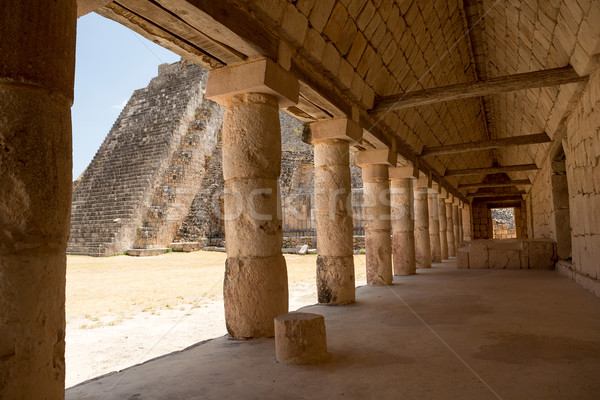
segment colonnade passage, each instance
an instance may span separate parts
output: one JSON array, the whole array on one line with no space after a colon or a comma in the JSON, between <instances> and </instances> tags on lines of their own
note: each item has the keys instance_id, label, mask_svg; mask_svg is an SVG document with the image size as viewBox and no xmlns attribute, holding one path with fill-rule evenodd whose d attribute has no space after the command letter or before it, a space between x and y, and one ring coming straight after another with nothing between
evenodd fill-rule
<instances>
[{"instance_id":1,"label":"colonnade passage","mask_svg":"<svg viewBox=\"0 0 600 400\"><path fill-rule=\"evenodd\" d=\"M282 235L277 183L280 172L281 154L281 135L277 114L278 108L288 107L298 101L298 82L293 75L265 58L211 71L207 85L207 97L226 107L223 126L223 172L225 180L225 205L226 227L227 256L224 295L227 328L232 338L245 339L273 336L273 317L288 311L288 299L286 265L281 253ZM364 194L366 273L368 286L392 285L394 275L412 275L419 268L429 268L454 254L459 244L460 228L457 215L463 204L413 166L396 167L397 155L389 149L361 149L355 152L355 164L361 167ZM353 230L350 163L350 149L359 143L365 132L356 121L349 118L334 118L309 124L310 141L314 149L315 178L314 182L318 256L316 261L318 302L327 305L344 305L355 302L355 283L353 253Z\"/></svg>"},{"instance_id":2,"label":"colonnade passage","mask_svg":"<svg viewBox=\"0 0 600 400\"><path fill-rule=\"evenodd\" d=\"M21 41L6 41L0 44L0 139L2 143L0 187L10 191L12 201L1 203L0 216L2 227L0 291L0 363L0 398L64 398L64 383L66 242L69 230L69 210L71 198L71 135L70 110L73 98L76 10L76 1L61 0L43 11L44 18L31 19L27 4L40 8L34 1L10 2L0 8L12 16L0 26L0 37L21 37ZM275 316L288 312L288 287L286 263L282 253L281 203L278 182L281 166L281 134L278 109L293 107L300 101L298 78L265 57L212 70L207 81L206 97L225 107L222 132L225 224L227 251L224 291L226 326L232 339L273 337ZM461 235L458 213L462 204L439 187L432 189L431 176L423 178L413 166L396 167L398 154L390 148L358 149L354 161L362 168L366 221L366 270L368 285L391 285L394 275L409 275L455 254ZM316 217L318 257L316 262L318 303L336 306L355 302L350 161L350 147L360 143L365 131L357 119L337 117L309 124L314 148Z\"/></svg>"}]
</instances>

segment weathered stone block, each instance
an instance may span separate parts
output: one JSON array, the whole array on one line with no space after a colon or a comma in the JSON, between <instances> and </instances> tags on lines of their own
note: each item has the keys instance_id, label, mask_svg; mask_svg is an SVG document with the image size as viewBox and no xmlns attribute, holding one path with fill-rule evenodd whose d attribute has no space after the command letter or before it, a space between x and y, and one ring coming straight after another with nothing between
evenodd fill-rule
<instances>
[{"instance_id":1,"label":"weathered stone block","mask_svg":"<svg viewBox=\"0 0 600 400\"><path fill-rule=\"evenodd\" d=\"M520 251L519 249L498 249L490 248L488 251L488 264L490 269L520 269L521 266Z\"/></svg>"},{"instance_id":2,"label":"weathered stone block","mask_svg":"<svg viewBox=\"0 0 600 400\"><path fill-rule=\"evenodd\" d=\"M288 364L315 364L320 363L328 359L325 324L323 316L317 314L309 313L293 312L277 316L274 321L275 327L275 339L276 359L279 363Z\"/></svg>"},{"instance_id":3,"label":"weathered stone block","mask_svg":"<svg viewBox=\"0 0 600 400\"><path fill-rule=\"evenodd\" d=\"M469 245L469 268L474 269L489 269L488 257L488 253L487 244L474 241Z\"/></svg>"},{"instance_id":4,"label":"weathered stone block","mask_svg":"<svg viewBox=\"0 0 600 400\"><path fill-rule=\"evenodd\" d=\"M462 269L466 269L470 268L469 261L469 252L468 248L460 248L457 253L457 268Z\"/></svg>"}]
</instances>

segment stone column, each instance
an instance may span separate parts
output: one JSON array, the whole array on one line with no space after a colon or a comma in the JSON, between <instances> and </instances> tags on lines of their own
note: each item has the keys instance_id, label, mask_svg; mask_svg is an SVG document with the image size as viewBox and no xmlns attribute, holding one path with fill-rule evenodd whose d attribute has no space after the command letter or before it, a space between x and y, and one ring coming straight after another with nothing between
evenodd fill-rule
<instances>
[{"instance_id":1,"label":"stone column","mask_svg":"<svg viewBox=\"0 0 600 400\"><path fill-rule=\"evenodd\" d=\"M448 259L449 257L448 253L447 230L447 221L446 210L445 195L443 190L442 193L438 195L438 205L439 219L440 235L440 239L441 255L442 259Z\"/></svg>"},{"instance_id":2,"label":"stone column","mask_svg":"<svg viewBox=\"0 0 600 400\"><path fill-rule=\"evenodd\" d=\"M357 152L355 162L362 170L365 222L366 272L368 285L390 285L393 281L391 251L391 213L389 195L389 182L388 165L395 166L397 154L388 149L381 149Z\"/></svg>"},{"instance_id":3,"label":"stone column","mask_svg":"<svg viewBox=\"0 0 600 400\"><path fill-rule=\"evenodd\" d=\"M457 200L455 198L455 202L453 205L452 210L453 226L454 240L455 252L457 252L459 247L459 239L460 235L459 228L459 216L458 205L456 204Z\"/></svg>"},{"instance_id":4,"label":"stone column","mask_svg":"<svg viewBox=\"0 0 600 400\"><path fill-rule=\"evenodd\" d=\"M459 234L459 243L463 241L463 228L462 209L463 208L462 203L462 201L458 208L458 213L457 217Z\"/></svg>"},{"instance_id":5,"label":"stone column","mask_svg":"<svg viewBox=\"0 0 600 400\"><path fill-rule=\"evenodd\" d=\"M294 105L298 98L298 82L294 77L267 59L259 59L211 71L207 83L206 97L226 107L223 119L222 160L225 183L224 211L227 257L225 269L224 290L225 313L227 329L233 339L245 339L274 336L274 317L288 311L288 292L286 262L281 253L282 242L281 209L278 182L281 164L281 137L278 108Z\"/></svg>"},{"instance_id":6,"label":"stone column","mask_svg":"<svg viewBox=\"0 0 600 400\"><path fill-rule=\"evenodd\" d=\"M70 109L73 99L77 5L74 0L59 0L48 2L25 0L5 0L0 7L0 156L0 399L63 399L65 379L65 298L66 244L69 233L72 175L71 123Z\"/></svg>"},{"instance_id":7,"label":"stone column","mask_svg":"<svg viewBox=\"0 0 600 400\"><path fill-rule=\"evenodd\" d=\"M438 204L438 194L437 189L429 189L428 194L429 227L431 251L431 258L433 263L440 263L442 259L441 254L440 231Z\"/></svg>"},{"instance_id":8,"label":"stone column","mask_svg":"<svg viewBox=\"0 0 600 400\"><path fill-rule=\"evenodd\" d=\"M428 185L427 178L419 177L414 191L415 229L415 255L417 268L431 268L431 247L429 229L428 195Z\"/></svg>"},{"instance_id":9,"label":"stone column","mask_svg":"<svg viewBox=\"0 0 600 400\"><path fill-rule=\"evenodd\" d=\"M391 213L392 219L391 223L393 236L392 241L393 265L393 274L397 276L415 274L416 270L415 253L414 218L413 200L414 196L413 189L413 167L389 167L390 189Z\"/></svg>"},{"instance_id":10,"label":"stone column","mask_svg":"<svg viewBox=\"0 0 600 400\"><path fill-rule=\"evenodd\" d=\"M454 233L453 208L452 206L453 196L449 194L446 200L446 205L447 227L447 235L448 251L449 257L456 257L456 247Z\"/></svg>"},{"instance_id":11,"label":"stone column","mask_svg":"<svg viewBox=\"0 0 600 400\"><path fill-rule=\"evenodd\" d=\"M462 224L463 228L463 240L468 241L472 240L472 232L471 213L471 209L469 204L465 204L462 210L462 216L463 220Z\"/></svg>"},{"instance_id":12,"label":"stone column","mask_svg":"<svg viewBox=\"0 0 600 400\"><path fill-rule=\"evenodd\" d=\"M355 302L355 276L353 258L353 226L351 196L351 175L349 163L349 146L359 141L362 136L362 128L352 120L341 118L317 122L310 125L312 143L314 147L315 181L315 216L317 232L317 284L318 302L322 304L339 305Z\"/></svg>"}]
</instances>

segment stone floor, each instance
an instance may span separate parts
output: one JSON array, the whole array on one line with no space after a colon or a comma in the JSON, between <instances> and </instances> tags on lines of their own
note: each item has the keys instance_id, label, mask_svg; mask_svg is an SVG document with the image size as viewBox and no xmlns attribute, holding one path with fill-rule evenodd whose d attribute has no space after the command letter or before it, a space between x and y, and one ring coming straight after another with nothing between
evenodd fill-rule
<instances>
[{"instance_id":1,"label":"stone floor","mask_svg":"<svg viewBox=\"0 0 600 400\"><path fill-rule=\"evenodd\" d=\"M392 287L362 287L357 290L357 304L343 307L310 306L303 310L325 315L331 360L319 366L288 366L275 363L273 339L243 342L218 338L134 367L84 383L67 391L67 399L287 399L308 398L393 399L404 398L519 399L600 398L600 299L553 271L525 270L457 270L453 260L418 272L417 276L395 277Z\"/></svg>"}]
</instances>

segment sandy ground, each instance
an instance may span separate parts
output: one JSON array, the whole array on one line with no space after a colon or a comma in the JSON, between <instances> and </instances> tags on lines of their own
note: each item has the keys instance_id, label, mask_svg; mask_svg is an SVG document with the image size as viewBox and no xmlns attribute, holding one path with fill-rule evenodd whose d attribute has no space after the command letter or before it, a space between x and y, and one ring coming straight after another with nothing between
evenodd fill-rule
<instances>
[{"instance_id":1,"label":"sandy ground","mask_svg":"<svg viewBox=\"0 0 600 400\"><path fill-rule=\"evenodd\" d=\"M119 370L171 352L183 349L198 342L226 334L222 297L222 289L225 257L224 253L199 251L192 253L171 253L159 256L142 258L125 256L98 258L79 256L67 256L67 290L66 315L67 319L66 374L66 386L70 387L78 383L109 372ZM315 270L316 255L286 255L288 271L291 310L316 303ZM356 286L365 285L365 266L364 255L355 256Z\"/></svg>"}]
</instances>

